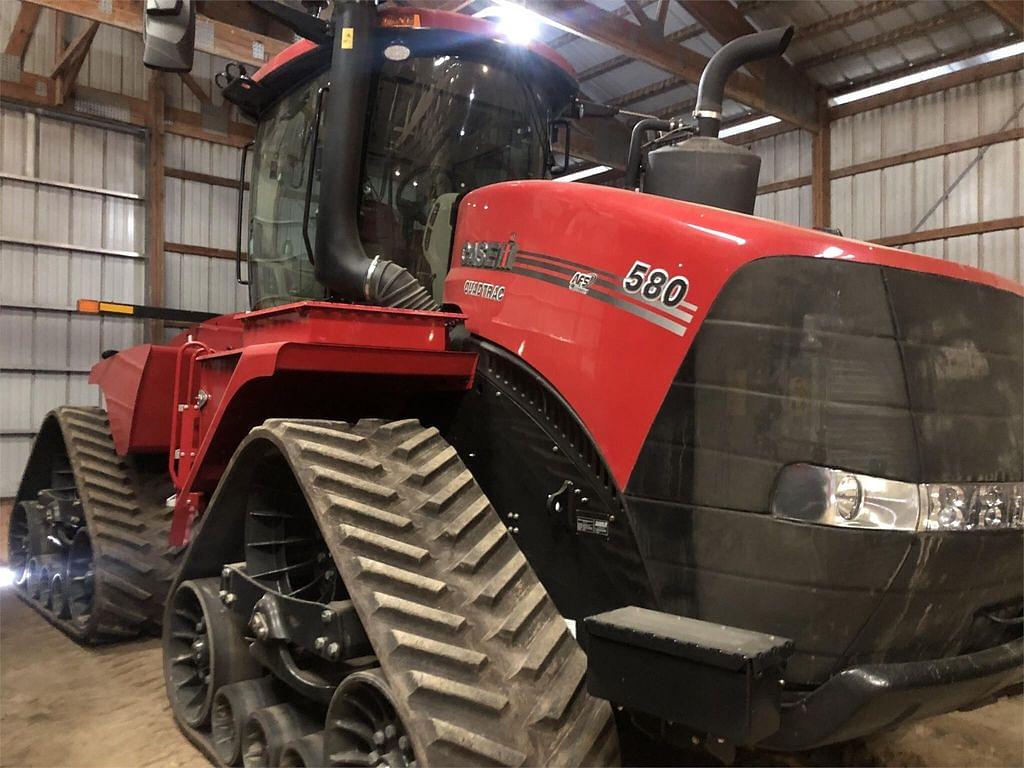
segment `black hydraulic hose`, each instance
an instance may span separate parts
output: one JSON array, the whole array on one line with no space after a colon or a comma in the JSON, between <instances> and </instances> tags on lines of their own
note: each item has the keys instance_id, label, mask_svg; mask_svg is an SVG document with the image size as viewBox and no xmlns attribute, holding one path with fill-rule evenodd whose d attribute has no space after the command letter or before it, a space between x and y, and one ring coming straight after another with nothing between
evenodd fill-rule
<instances>
[{"instance_id":1,"label":"black hydraulic hose","mask_svg":"<svg viewBox=\"0 0 1024 768\"><path fill-rule=\"evenodd\" d=\"M371 304L414 309L436 309L437 305L420 283L403 267L378 257L372 260L366 255L359 235L357 215L359 205L366 125L375 57L373 40L376 17L375 2L371 0L343 0L335 4L333 18L332 60L329 73L330 89L323 108L328 132L323 145L319 214L317 218L314 271L317 281L346 300L367 302Z\"/></svg>"},{"instance_id":2,"label":"black hydraulic hose","mask_svg":"<svg viewBox=\"0 0 1024 768\"><path fill-rule=\"evenodd\" d=\"M698 123L698 136L717 138L721 124L721 115L726 81L733 72L750 62L784 54L794 34L794 26L776 28L736 38L725 45L712 56L701 76L694 115Z\"/></svg>"},{"instance_id":3,"label":"black hydraulic hose","mask_svg":"<svg viewBox=\"0 0 1024 768\"><path fill-rule=\"evenodd\" d=\"M645 134L650 131L663 131L672 130L676 124L667 120L656 118L646 118L638 121L634 126L632 130L626 165L625 189L633 190L638 186L642 154L642 147Z\"/></svg>"}]
</instances>

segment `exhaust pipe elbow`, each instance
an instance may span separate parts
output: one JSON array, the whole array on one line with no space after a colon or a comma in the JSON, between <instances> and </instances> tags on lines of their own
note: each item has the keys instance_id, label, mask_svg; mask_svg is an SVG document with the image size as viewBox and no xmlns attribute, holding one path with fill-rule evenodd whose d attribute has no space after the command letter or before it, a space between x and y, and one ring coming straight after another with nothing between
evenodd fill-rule
<instances>
[{"instance_id":1,"label":"exhaust pipe elbow","mask_svg":"<svg viewBox=\"0 0 1024 768\"><path fill-rule=\"evenodd\" d=\"M786 51L794 33L794 26L776 28L739 37L726 44L713 55L704 69L699 83L697 100L694 115L698 123L698 135L717 138L721 124L721 114L726 82L733 72L750 62L781 55Z\"/></svg>"}]
</instances>

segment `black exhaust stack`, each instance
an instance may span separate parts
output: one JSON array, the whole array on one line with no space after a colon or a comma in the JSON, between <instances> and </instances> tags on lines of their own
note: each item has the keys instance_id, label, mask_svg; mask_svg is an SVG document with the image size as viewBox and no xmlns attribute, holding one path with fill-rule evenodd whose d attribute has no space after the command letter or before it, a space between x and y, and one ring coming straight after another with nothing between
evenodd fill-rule
<instances>
[{"instance_id":1,"label":"black exhaust stack","mask_svg":"<svg viewBox=\"0 0 1024 768\"><path fill-rule=\"evenodd\" d=\"M694 116L697 120L697 135L675 146L666 146L649 152L645 164L643 192L750 214L753 214L761 159L747 149L729 144L718 138L725 85L729 76L740 67L755 60L781 55L786 49L793 35L793 27L774 29L740 37L723 46L709 61L701 77ZM636 188L628 181L637 179L642 153L639 149L645 130L666 130L659 120L638 131L634 131L627 169L627 188Z\"/></svg>"},{"instance_id":2,"label":"black exhaust stack","mask_svg":"<svg viewBox=\"0 0 1024 768\"><path fill-rule=\"evenodd\" d=\"M333 33L331 65L329 75L330 89L325 96L325 120L329 128L323 147L319 210L316 229L314 266L316 279L343 299L390 307L421 310L438 309L437 304L423 286L404 268L388 260L367 257L360 239L357 220L363 159L364 136L368 113L374 62L374 36L376 13L374 0L340 0L334 4L332 23Z\"/></svg>"},{"instance_id":3,"label":"black exhaust stack","mask_svg":"<svg viewBox=\"0 0 1024 768\"><path fill-rule=\"evenodd\" d=\"M736 38L725 45L711 57L701 76L694 115L698 122L698 136L718 138L725 87L729 76L739 68L753 61L782 55L788 47L794 33L794 26L772 29Z\"/></svg>"}]
</instances>

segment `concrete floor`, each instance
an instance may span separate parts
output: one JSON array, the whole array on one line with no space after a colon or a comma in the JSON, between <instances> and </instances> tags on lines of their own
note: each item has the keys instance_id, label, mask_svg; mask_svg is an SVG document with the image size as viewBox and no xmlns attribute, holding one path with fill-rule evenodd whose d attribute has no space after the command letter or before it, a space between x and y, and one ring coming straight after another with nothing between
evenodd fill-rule
<instances>
[{"instance_id":1,"label":"concrete floor","mask_svg":"<svg viewBox=\"0 0 1024 768\"><path fill-rule=\"evenodd\" d=\"M79 648L16 598L9 589L0 590L0 766L124 766L180 768L207 764L199 752L186 741L173 724L164 693L159 640L150 640L97 649ZM1024 766L1024 699L1017 697L971 712L936 717L889 734L808 755L747 755L740 760L760 765L981 766Z\"/></svg>"}]
</instances>

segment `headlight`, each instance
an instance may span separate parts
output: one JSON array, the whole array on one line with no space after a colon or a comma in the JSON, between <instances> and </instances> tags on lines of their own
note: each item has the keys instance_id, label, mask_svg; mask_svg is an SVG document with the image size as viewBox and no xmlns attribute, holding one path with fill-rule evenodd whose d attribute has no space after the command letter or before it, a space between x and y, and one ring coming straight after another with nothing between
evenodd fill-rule
<instances>
[{"instance_id":1,"label":"headlight","mask_svg":"<svg viewBox=\"0 0 1024 768\"><path fill-rule=\"evenodd\" d=\"M926 530L980 530L1024 527L1022 495L1024 497L1024 483L976 483L972 484L926 484L927 512L921 527Z\"/></svg>"},{"instance_id":2,"label":"headlight","mask_svg":"<svg viewBox=\"0 0 1024 768\"><path fill-rule=\"evenodd\" d=\"M784 467L780 473L772 499L771 510L775 517L809 523L846 527L904 531L933 530L986 530L1024 527L1024 483L914 484L807 464L795 464Z\"/></svg>"}]
</instances>

